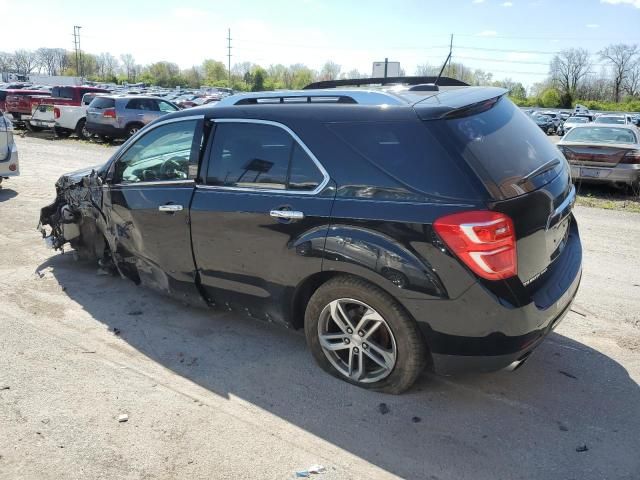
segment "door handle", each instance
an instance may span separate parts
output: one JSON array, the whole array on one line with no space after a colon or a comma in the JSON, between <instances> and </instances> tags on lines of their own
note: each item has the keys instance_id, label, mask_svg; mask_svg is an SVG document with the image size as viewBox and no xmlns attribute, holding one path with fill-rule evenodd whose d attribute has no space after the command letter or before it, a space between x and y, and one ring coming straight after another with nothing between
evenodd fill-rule
<instances>
[{"instance_id":1,"label":"door handle","mask_svg":"<svg viewBox=\"0 0 640 480\"><path fill-rule=\"evenodd\" d=\"M178 212L183 210L183 206L182 205L168 204L166 205L162 205L158 207L158 210L162 212L170 212L168 213Z\"/></svg>"},{"instance_id":2,"label":"door handle","mask_svg":"<svg viewBox=\"0 0 640 480\"><path fill-rule=\"evenodd\" d=\"M144 116L144 114L137 114L137 116Z\"/></svg>"},{"instance_id":3,"label":"door handle","mask_svg":"<svg viewBox=\"0 0 640 480\"><path fill-rule=\"evenodd\" d=\"M304 215L302 211L284 210L270 210L270 216L276 218L290 220L300 220L304 219Z\"/></svg>"}]
</instances>

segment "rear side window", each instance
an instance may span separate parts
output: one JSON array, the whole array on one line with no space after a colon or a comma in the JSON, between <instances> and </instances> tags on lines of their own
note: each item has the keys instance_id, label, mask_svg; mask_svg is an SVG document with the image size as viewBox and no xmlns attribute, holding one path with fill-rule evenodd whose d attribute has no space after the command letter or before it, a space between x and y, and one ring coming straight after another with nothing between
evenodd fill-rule
<instances>
[{"instance_id":1,"label":"rear side window","mask_svg":"<svg viewBox=\"0 0 640 480\"><path fill-rule=\"evenodd\" d=\"M58 98L62 98L73 99L74 97L74 89L70 87L54 87L52 90L52 96Z\"/></svg>"},{"instance_id":2,"label":"rear side window","mask_svg":"<svg viewBox=\"0 0 640 480\"><path fill-rule=\"evenodd\" d=\"M155 100L151 99L140 98L136 99L130 99L125 108L128 109L138 110L153 111L158 111L158 106Z\"/></svg>"},{"instance_id":3,"label":"rear side window","mask_svg":"<svg viewBox=\"0 0 640 480\"><path fill-rule=\"evenodd\" d=\"M437 197L465 199L478 197L476 191L469 183L469 173L464 173L459 169L458 162L440 144L423 122L417 120L413 121L383 122L355 122L327 124L327 128L343 141L354 151L396 182L408 187L410 191L423 195ZM363 173L359 178L367 178Z\"/></svg>"},{"instance_id":4,"label":"rear side window","mask_svg":"<svg viewBox=\"0 0 640 480\"><path fill-rule=\"evenodd\" d=\"M483 180L493 195L499 198L511 198L535 190L554 178L565 165L561 161L556 169L534 178L530 181L521 181L527 175L552 160L561 158L559 151L549 140L539 127L535 126L527 116L508 99L502 97L493 107L475 115L448 120L439 120L435 121L440 129L440 137L451 149L461 155Z\"/></svg>"},{"instance_id":5,"label":"rear side window","mask_svg":"<svg viewBox=\"0 0 640 480\"><path fill-rule=\"evenodd\" d=\"M91 102L90 107L93 108L101 109L114 108L115 106L115 100L110 98L97 97Z\"/></svg>"},{"instance_id":6,"label":"rear side window","mask_svg":"<svg viewBox=\"0 0 640 480\"><path fill-rule=\"evenodd\" d=\"M215 131L213 145L207 173L207 184L211 185L263 189L312 191L322 183L323 175L308 154L288 132L281 128L273 125L253 123L230 123L218 123Z\"/></svg>"}]
</instances>

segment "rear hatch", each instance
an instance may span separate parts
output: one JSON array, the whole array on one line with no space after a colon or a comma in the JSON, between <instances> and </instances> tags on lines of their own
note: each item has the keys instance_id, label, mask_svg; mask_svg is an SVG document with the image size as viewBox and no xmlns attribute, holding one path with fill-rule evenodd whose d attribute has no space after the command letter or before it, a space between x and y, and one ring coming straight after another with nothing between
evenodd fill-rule
<instances>
[{"instance_id":1,"label":"rear hatch","mask_svg":"<svg viewBox=\"0 0 640 480\"><path fill-rule=\"evenodd\" d=\"M613 168L624 159L627 154L637 151L634 145L587 145L576 143L566 143L560 147L569 162L573 164L587 166L594 166L602 168Z\"/></svg>"},{"instance_id":2,"label":"rear hatch","mask_svg":"<svg viewBox=\"0 0 640 480\"><path fill-rule=\"evenodd\" d=\"M463 98L457 90L442 92L434 99L416 104L414 108L419 117L428 123L447 148L466 161L488 191L488 209L507 214L513 221L516 235L517 265L517 277L531 295L545 282L541 281L552 264L559 258L568 242L572 220L571 212L575 198L575 190L571 182L568 164L560 151L535 124L532 120L504 96L505 90L491 88L470 88Z\"/></svg>"},{"instance_id":3,"label":"rear hatch","mask_svg":"<svg viewBox=\"0 0 640 480\"><path fill-rule=\"evenodd\" d=\"M115 118L116 114L115 109L115 101L113 98L103 97L96 97L91 103L87 109L87 123L110 124L115 124ZM105 116L106 113L109 116Z\"/></svg>"}]
</instances>

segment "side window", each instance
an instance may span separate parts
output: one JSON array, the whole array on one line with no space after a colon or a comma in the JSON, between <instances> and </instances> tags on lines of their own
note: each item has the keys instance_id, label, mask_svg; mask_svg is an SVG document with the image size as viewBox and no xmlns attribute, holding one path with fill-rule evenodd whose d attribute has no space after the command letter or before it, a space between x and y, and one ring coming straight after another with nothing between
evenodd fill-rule
<instances>
[{"instance_id":1,"label":"side window","mask_svg":"<svg viewBox=\"0 0 640 480\"><path fill-rule=\"evenodd\" d=\"M241 123L219 123L216 128L213 147L209 164L207 178L207 183L213 185L245 187L272 189L286 189L287 172L293 140L287 132L277 127L263 124Z\"/></svg>"},{"instance_id":2,"label":"side window","mask_svg":"<svg viewBox=\"0 0 640 480\"><path fill-rule=\"evenodd\" d=\"M126 105L125 109L129 109L138 110L142 109L141 103L141 99L130 99Z\"/></svg>"},{"instance_id":3,"label":"side window","mask_svg":"<svg viewBox=\"0 0 640 480\"><path fill-rule=\"evenodd\" d=\"M287 131L277 126L255 123L221 123L216 126L213 146L210 157L207 175L207 184L212 185L264 189L312 191L323 181L323 176L309 156Z\"/></svg>"},{"instance_id":4,"label":"side window","mask_svg":"<svg viewBox=\"0 0 640 480\"><path fill-rule=\"evenodd\" d=\"M198 120L186 120L166 124L151 130L136 141L127 150L117 161L114 168L113 183L135 183L145 181L164 181L194 178L197 168L197 155L191 152L197 152L200 143L200 139L194 142L194 135L201 130L198 126Z\"/></svg>"},{"instance_id":5,"label":"side window","mask_svg":"<svg viewBox=\"0 0 640 480\"><path fill-rule=\"evenodd\" d=\"M159 109L161 112L168 113L177 111L177 108L165 101L159 100L161 101L157 101L159 106Z\"/></svg>"},{"instance_id":6,"label":"side window","mask_svg":"<svg viewBox=\"0 0 640 480\"><path fill-rule=\"evenodd\" d=\"M307 191L311 191L317 188L322 182L324 178L322 174L311 158L296 141L294 142L289 175L288 188L292 190Z\"/></svg>"}]
</instances>

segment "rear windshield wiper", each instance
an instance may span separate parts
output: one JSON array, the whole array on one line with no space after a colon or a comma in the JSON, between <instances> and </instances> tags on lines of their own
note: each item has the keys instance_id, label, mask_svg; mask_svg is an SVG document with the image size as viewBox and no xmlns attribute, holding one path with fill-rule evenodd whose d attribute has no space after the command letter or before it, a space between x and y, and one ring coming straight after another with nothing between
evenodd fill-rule
<instances>
[{"instance_id":1,"label":"rear windshield wiper","mask_svg":"<svg viewBox=\"0 0 640 480\"><path fill-rule=\"evenodd\" d=\"M542 174L554 169L556 167L561 163L559 159L554 159L550 161L537 168L525 176L520 179L517 183L518 185L522 185L530 180L535 177Z\"/></svg>"}]
</instances>

